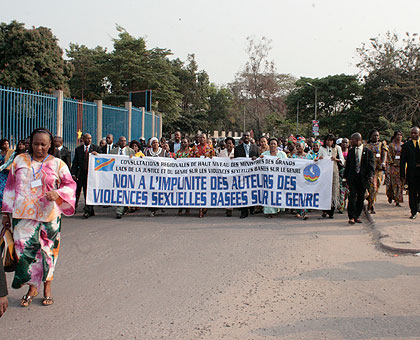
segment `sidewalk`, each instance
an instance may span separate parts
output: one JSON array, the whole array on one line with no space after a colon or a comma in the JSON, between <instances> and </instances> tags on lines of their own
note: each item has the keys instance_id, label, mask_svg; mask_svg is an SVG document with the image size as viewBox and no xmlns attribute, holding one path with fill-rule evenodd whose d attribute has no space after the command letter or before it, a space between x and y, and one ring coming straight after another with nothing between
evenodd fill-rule
<instances>
[{"instance_id":1,"label":"sidewalk","mask_svg":"<svg viewBox=\"0 0 420 340\"><path fill-rule=\"evenodd\" d=\"M404 202L401 207L396 207L395 203L389 204L385 192L385 186L382 186L378 194L378 198L375 206L376 214L373 215L366 212L367 217L370 223L379 246L387 250L398 253L420 253L420 213L418 214L418 218L414 220L410 220L410 210L408 206L408 195L404 195Z\"/></svg>"}]
</instances>

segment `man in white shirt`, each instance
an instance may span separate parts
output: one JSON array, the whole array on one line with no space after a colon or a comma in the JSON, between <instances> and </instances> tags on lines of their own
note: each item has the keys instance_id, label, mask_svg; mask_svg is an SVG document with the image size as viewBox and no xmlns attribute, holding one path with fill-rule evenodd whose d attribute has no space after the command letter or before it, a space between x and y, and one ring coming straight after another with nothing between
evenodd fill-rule
<instances>
[{"instance_id":1,"label":"man in white shirt","mask_svg":"<svg viewBox=\"0 0 420 340\"><path fill-rule=\"evenodd\" d=\"M181 142L182 136L180 131L176 131L174 134L174 141L169 145L170 149L170 152L175 153L181 148Z\"/></svg>"},{"instance_id":2,"label":"man in white shirt","mask_svg":"<svg viewBox=\"0 0 420 340\"><path fill-rule=\"evenodd\" d=\"M135 155L135 151L128 146L127 145L127 140L125 136L121 136L119 139L117 146L118 144L118 146L111 150L110 154L115 154L123 156L128 156L132 157ZM124 214L128 211L128 207L124 206L118 206L116 210L116 217L117 219L121 219L123 215Z\"/></svg>"},{"instance_id":3,"label":"man in white shirt","mask_svg":"<svg viewBox=\"0 0 420 340\"><path fill-rule=\"evenodd\" d=\"M110 154L113 149L116 145L114 144L113 143L114 138L112 134L108 134L106 137L106 144L105 146L101 148L101 153L106 154Z\"/></svg>"}]
</instances>

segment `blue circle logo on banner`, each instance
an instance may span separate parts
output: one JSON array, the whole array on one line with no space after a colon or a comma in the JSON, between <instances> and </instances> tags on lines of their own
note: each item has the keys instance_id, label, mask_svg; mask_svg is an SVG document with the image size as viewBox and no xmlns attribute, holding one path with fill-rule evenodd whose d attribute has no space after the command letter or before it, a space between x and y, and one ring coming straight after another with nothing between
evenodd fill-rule
<instances>
[{"instance_id":1,"label":"blue circle logo on banner","mask_svg":"<svg viewBox=\"0 0 420 340\"><path fill-rule=\"evenodd\" d=\"M312 183L316 182L319 178L321 173L321 171L318 165L316 164L313 164L309 165L304 168L303 175L306 181Z\"/></svg>"}]
</instances>

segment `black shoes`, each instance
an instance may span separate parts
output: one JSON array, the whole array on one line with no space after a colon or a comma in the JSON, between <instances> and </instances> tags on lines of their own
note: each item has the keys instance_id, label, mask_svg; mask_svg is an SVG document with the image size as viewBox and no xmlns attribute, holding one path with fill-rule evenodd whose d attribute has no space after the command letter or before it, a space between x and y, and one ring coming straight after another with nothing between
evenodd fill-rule
<instances>
[{"instance_id":1,"label":"black shoes","mask_svg":"<svg viewBox=\"0 0 420 340\"><path fill-rule=\"evenodd\" d=\"M411 219L413 220L416 219L417 215L418 214L413 214L415 215L411 215L410 218Z\"/></svg>"},{"instance_id":2,"label":"black shoes","mask_svg":"<svg viewBox=\"0 0 420 340\"><path fill-rule=\"evenodd\" d=\"M116 219L121 219L122 217L122 215L120 214L116 214Z\"/></svg>"}]
</instances>

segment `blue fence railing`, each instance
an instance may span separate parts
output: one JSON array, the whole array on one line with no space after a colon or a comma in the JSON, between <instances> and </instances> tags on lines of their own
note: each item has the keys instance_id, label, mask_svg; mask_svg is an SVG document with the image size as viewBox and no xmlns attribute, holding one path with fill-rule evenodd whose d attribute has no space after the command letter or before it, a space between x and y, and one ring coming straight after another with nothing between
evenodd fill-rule
<instances>
[{"instance_id":1,"label":"blue fence railing","mask_svg":"<svg viewBox=\"0 0 420 340\"><path fill-rule=\"evenodd\" d=\"M143 117L142 116L143 110L138 108L133 107L132 110L131 129L131 139L139 140L140 137L142 137L142 121Z\"/></svg>"},{"instance_id":2,"label":"blue fence railing","mask_svg":"<svg viewBox=\"0 0 420 340\"><path fill-rule=\"evenodd\" d=\"M64 144L73 152L79 143L78 136L87 132L91 134L93 143L110 133L114 135L116 140L121 136L129 137L129 110L125 108L106 105L102 105L102 136L98 135L98 107L96 103L86 102L69 98L63 98L62 103L58 97L48 94L0 86L0 138L6 138L10 140L11 147L14 148L19 140L26 139L35 128L44 127L48 129L56 136L58 128L61 132L61 127L57 126L58 120L62 126L62 135ZM154 127L151 112L144 111L144 109L132 107L131 116L131 139L139 139L142 135L146 138L152 137L153 131L155 136L160 137L160 118L156 114Z\"/></svg>"},{"instance_id":3,"label":"blue fence railing","mask_svg":"<svg viewBox=\"0 0 420 340\"><path fill-rule=\"evenodd\" d=\"M103 105L102 118L102 123L103 121L102 127L103 135L112 134L114 135L114 139L117 140L121 136L125 136L128 140L128 109L124 108L117 107L105 105Z\"/></svg>"},{"instance_id":4,"label":"blue fence railing","mask_svg":"<svg viewBox=\"0 0 420 340\"><path fill-rule=\"evenodd\" d=\"M150 112L145 112L145 126L144 137L146 140L146 142L149 138L153 137L152 132L153 134L152 127L153 122L152 113Z\"/></svg>"},{"instance_id":5,"label":"blue fence railing","mask_svg":"<svg viewBox=\"0 0 420 340\"><path fill-rule=\"evenodd\" d=\"M57 120L57 98L51 95L35 92L0 86L0 137L9 139L12 148L14 148L19 140L27 138L34 129L38 127L44 127L49 129L53 134L56 132Z\"/></svg>"}]
</instances>

